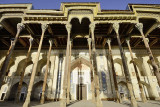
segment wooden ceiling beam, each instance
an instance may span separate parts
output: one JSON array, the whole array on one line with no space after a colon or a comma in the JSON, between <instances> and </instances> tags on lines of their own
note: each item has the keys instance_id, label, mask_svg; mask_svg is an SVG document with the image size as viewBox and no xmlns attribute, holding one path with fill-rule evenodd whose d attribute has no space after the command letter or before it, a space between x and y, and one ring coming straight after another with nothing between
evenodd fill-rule
<instances>
[{"instance_id":1,"label":"wooden ceiling beam","mask_svg":"<svg viewBox=\"0 0 160 107\"><path fill-rule=\"evenodd\" d=\"M142 40L140 39L135 42L133 47L137 47Z\"/></svg>"},{"instance_id":2,"label":"wooden ceiling beam","mask_svg":"<svg viewBox=\"0 0 160 107\"><path fill-rule=\"evenodd\" d=\"M9 47L10 47L10 44L4 39L0 39L2 43Z\"/></svg>"},{"instance_id":3,"label":"wooden ceiling beam","mask_svg":"<svg viewBox=\"0 0 160 107\"><path fill-rule=\"evenodd\" d=\"M54 33L50 25L48 25L48 31L53 37Z\"/></svg>"},{"instance_id":4,"label":"wooden ceiling beam","mask_svg":"<svg viewBox=\"0 0 160 107\"><path fill-rule=\"evenodd\" d=\"M133 30L135 25L133 24L131 25L130 26L128 30L127 29L126 35L130 34Z\"/></svg>"},{"instance_id":5,"label":"wooden ceiling beam","mask_svg":"<svg viewBox=\"0 0 160 107\"><path fill-rule=\"evenodd\" d=\"M28 24L24 25L26 26L26 30L32 35L35 35L34 31L30 28Z\"/></svg>"},{"instance_id":6,"label":"wooden ceiling beam","mask_svg":"<svg viewBox=\"0 0 160 107\"><path fill-rule=\"evenodd\" d=\"M160 25L160 23L159 22L155 22L147 31L144 35L145 35L145 37L155 29Z\"/></svg>"},{"instance_id":7,"label":"wooden ceiling beam","mask_svg":"<svg viewBox=\"0 0 160 107\"><path fill-rule=\"evenodd\" d=\"M57 39L54 39L54 43L57 48L58 46L58 44Z\"/></svg>"},{"instance_id":8,"label":"wooden ceiling beam","mask_svg":"<svg viewBox=\"0 0 160 107\"><path fill-rule=\"evenodd\" d=\"M2 21L1 23L4 28L14 37L15 37L16 33L16 29L12 26L10 26L12 25L6 22L7 21ZM27 43L21 38L18 39L21 44L25 47L27 46Z\"/></svg>"},{"instance_id":9,"label":"wooden ceiling beam","mask_svg":"<svg viewBox=\"0 0 160 107\"><path fill-rule=\"evenodd\" d=\"M108 30L107 35L108 35L112 32L113 28L112 25L110 25Z\"/></svg>"},{"instance_id":10,"label":"wooden ceiling beam","mask_svg":"<svg viewBox=\"0 0 160 107\"><path fill-rule=\"evenodd\" d=\"M158 42L158 38L154 39L150 44L149 43L150 47L154 45L154 44Z\"/></svg>"},{"instance_id":11,"label":"wooden ceiling beam","mask_svg":"<svg viewBox=\"0 0 160 107\"><path fill-rule=\"evenodd\" d=\"M107 38L104 38L103 43L102 41L102 45L104 48L107 42Z\"/></svg>"}]
</instances>

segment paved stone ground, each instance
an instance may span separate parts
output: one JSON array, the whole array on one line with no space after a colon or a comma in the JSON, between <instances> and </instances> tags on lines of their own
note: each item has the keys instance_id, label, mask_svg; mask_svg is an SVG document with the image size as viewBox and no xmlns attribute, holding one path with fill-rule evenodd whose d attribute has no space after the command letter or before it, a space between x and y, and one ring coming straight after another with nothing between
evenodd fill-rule
<instances>
[{"instance_id":1,"label":"paved stone ground","mask_svg":"<svg viewBox=\"0 0 160 107\"><path fill-rule=\"evenodd\" d=\"M82 100L84 101L74 101L69 104L68 107L96 107L95 103L93 103L90 101L86 101ZM123 104L119 104L115 102L111 101L102 101L103 105L103 107L130 107L130 102L123 102ZM46 102L45 104L41 105L40 106L39 102L31 102L31 107L59 107L60 103L61 102ZM138 102L138 107L160 107L160 101L147 101L146 103ZM0 102L0 107L22 107L23 103L23 102L18 103L20 104L16 104L16 103L9 101L5 102Z\"/></svg>"}]
</instances>

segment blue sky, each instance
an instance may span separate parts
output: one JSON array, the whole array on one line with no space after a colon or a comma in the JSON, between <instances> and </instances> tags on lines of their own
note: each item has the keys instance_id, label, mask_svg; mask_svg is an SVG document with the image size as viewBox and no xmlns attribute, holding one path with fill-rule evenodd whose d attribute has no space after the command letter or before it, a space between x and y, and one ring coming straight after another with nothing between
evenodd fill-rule
<instances>
[{"instance_id":1,"label":"blue sky","mask_svg":"<svg viewBox=\"0 0 160 107\"><path fill-rule=\"evenodd\" d=\"M0 0L0 4L8 4L23 3L32 3L35 10L36 9L59 9L60 7L61 2L100 2L101 8L102 9L109 9L118 10L116 9L121 10L125 10L127 6L128 3L141 4L160 4L160 0Z\"/></svg>"}]
</instances>

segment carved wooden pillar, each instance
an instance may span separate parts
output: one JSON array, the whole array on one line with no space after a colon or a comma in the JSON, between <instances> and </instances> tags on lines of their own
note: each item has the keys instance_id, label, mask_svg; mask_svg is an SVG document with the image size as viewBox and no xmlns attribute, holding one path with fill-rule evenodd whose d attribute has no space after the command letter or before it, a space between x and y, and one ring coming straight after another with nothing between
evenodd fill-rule
<instances>
[{"instance_id":1,"label":"carved wooden pillar","mask_svg":"<svg viewBox=\"0 0 160 107\"><path fill-rule=\"evenodd\" d=\"M112 71L114 82L115 89L116 95L116 101L119 103L121 103L121 99L118 91L118 87L116 75L114 65L112 54L111 45L111 41L112 40L108 39L107 40L109 51L109 60L111 65L110 65L112 69Z\"/></svg>"},{"instance_id":2,"label":"carved wooden pillar","mask_svg":"<svg viewBox=\"0 0 160 107\"><path fill-rule=\"evenodd\" d=\"M129 39L126 39L127 44L129 49L132 61L135 71L138 82L141 93L141 97L143 102L146 102L146 98L144 93L143 86L140 82L140 76L139 76L137 68L135 63L134 60L131 48L129 41Z\"/></svg>"},{"instance_id":3,"label":"carved wooden pillar","mask_svg":"<svg viewBox=\"0 0 160 107\"><path fill-rule=\"evenodd\" d=\"M45 72L43 85L42 90L42 94L40 103L43 104L44 104L45 98L46 82L47 83L48 72L50 61L51 51L53 42L51 38L49 41L49 43L50 45L48 53L47 61L46 68Z\"/></svg>"},{"instance_id":4,"label":"carved wooden pillar","mask_svg":"<svg viewBox=\"0 0 160 107\"><path fill-rule=\"evenodd\" d=\"M80 76L81 78L81 73L82 67L81 62L79 62L78 71L78 97L79 95L78 100L81 100L82 96L82 90L81 81Z\"/></svg>"},{"instance_id":5,"label":"carved wooden pillar","mask_svg":"<svg viewBox=\"0 0 160 107\"><path fill-rule=\"evenodd\" d=\"M90 71L91 79L91 83L92 97L92 101L95 102L95 93L94 80L94 76L92 68L93 68L92 65L92 60L91 55L92 57L91 52L91 43L92 39L90 38L86 39L88 40L89 51L90 65Z\"/></svg>"},{"instance_id":6,"label":"carved wooden pillar","mask_svg":"<svg viewBox=\"0 0 160 107\"><path fill-rule=\"evenodd\" d=\"M21 75L20 81L19 82L17 94L15 100L17 104L19 101L19 99L20 95L23 82L25 71L26 66L27 68L27 64L29 59L32 46L33 38L31 38L29 39L30 45L28 51L27 56L25 60L23 69Z\"/></svg>"},{"instance_id":7,"label":"carved wooden pillar","mask_svg":"<svg viewBox=\"0 0 160 107\"><path fill-rule=\"evenodd\" d=\"M71 76L70 78L71 74L71 51L72 45L72 41L70 41L69 52L69 62L67 63L69 63L68 67L69 65L68 77L68 81L67 94L67 104L71 103L70 102L70 80Z\"/></svg>"},{"instance_id":8,"label":"carved wooden pillar","mask_svg":"<svg viewBox=\"0 0 160 107\"><path fill-rule=\"evenodd\" d=\"M136 26L139 31L140 32L144 42L147 52L149 56L149 58L151 62L154 72L155 75L157 79L159 85L160 87L160 75L158 67L155 62L155 60L153 56L152 52L146 39L143 32L143 24L141 23L137 23Z\"/></svg>"},{"instance_id":9,"label":"carved wooden pillar","mask_svg":"<svg viewBox=\"0 0 160 107\"><path fill-rule=\"evenodd\" d=\"M28 107L30 103L30 101L31 93L34 82L34 80L37 68L39 58L41 49L44 36L44 34L48 26L47 24L43 24L41 25L42 31L42 33L39 45L37 53L33 67L30 81L28 88L28 91L26 99L24 105L23 103L23 107Z\"/></svg>"},{"instance_id":10,"label":"carved wooden pillar","mask_svg":"<svg viewBox=\"0 0 160 107\"><path fill-rule=\"evenodd\" d=\"M67 103L66 99L67 89L67 80L68 70L69 66L68 68L69 56L69 49L70 39L71 27L72 27L70 23L68 23L67 22L66 27L68 34L67 43L66 54L65 67L64 75L63 86L63 91L62 98L61 102L60 107L66 107L66 103Z\"/></svg>"},{"instance_id":11,"label":"carved wooden pillar","mask_svg":"<svg viewBox=\"0 0 160 107\"><path fill-rule=\"evenodd\" d=\"M121 43L119 35L119 23L114 23L113 26L114 31L115 29L117 40L119 47L122 60L122 62L124 70L126 80L128 88L131 98L131 106L133 107L137 107L137 103L134 96L132 86L131 80L131 76L129 72L126 60L125 56Z\"/></svg>"},{"instance_id":12,"label":"carved wooden pillar","mask_svg":"<svg viewBox=\"0 0 160 107\"><path fill-rule=\"evenodd\" d=\"M24 24L20 23L18 23L17 26L17 33L14 40L9 49L6 56L3 64L0 72L0 89L3 84L3 82L6 72L10 59L14 49L17 41L18 39L18 37L23 28L25 27Z\"/></svg>"},{"instance_id":13,"label":"carved wooden pillar","mask_svg":"<svg viewBox=\"0 0 160 107\"><path fill-rule=\"evenodd\" d=\"M90 27L92 42L92 53L93 65L93 69L95 76L95 82L96 96L96 102L97 100L96 105L98 107L102 107L103 106L100 98L99 85L99 79L98 75L97 64L96 57L97 57L96 53L95 42L94 31L95 27L95 23L92 22L89 27Z\"/></svg>"}]
</instances>

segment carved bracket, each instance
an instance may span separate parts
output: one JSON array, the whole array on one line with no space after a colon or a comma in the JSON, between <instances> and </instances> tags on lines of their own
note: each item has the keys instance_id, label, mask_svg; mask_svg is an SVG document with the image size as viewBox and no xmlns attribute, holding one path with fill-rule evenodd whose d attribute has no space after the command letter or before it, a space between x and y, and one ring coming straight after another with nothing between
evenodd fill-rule
<instances>
[{"instance_id":1,"label":"carved bracket","mask_svg":"<svg viewBox=\"0 0 160 107\"><path fill-rule=\"evenodd\" d=\"M25 29L25 25L22 23L18 23L17 26L17 31L20 30L21 31L24 27Z\"/></svg>"},{"instance_id":2,"label":"carved bracket","mask_svg":"<svg viewBox=\"0 0 160 107\"><path fill-rule=\"evenodd\" d=\"M115 31L117 35L119 32L119 23L113 23L113 28Z\"/></svg>"},{"instance_id":3,"label":"carved bracket","mask_svg":"<svg viewBox=\"0 0 160 107\"><path fill-rule=\"evenodd\" d=\"M48 27L48 25L46 24L41 24L42 33L43 32L45 32Z\"/></svg>"}]
</instances>

